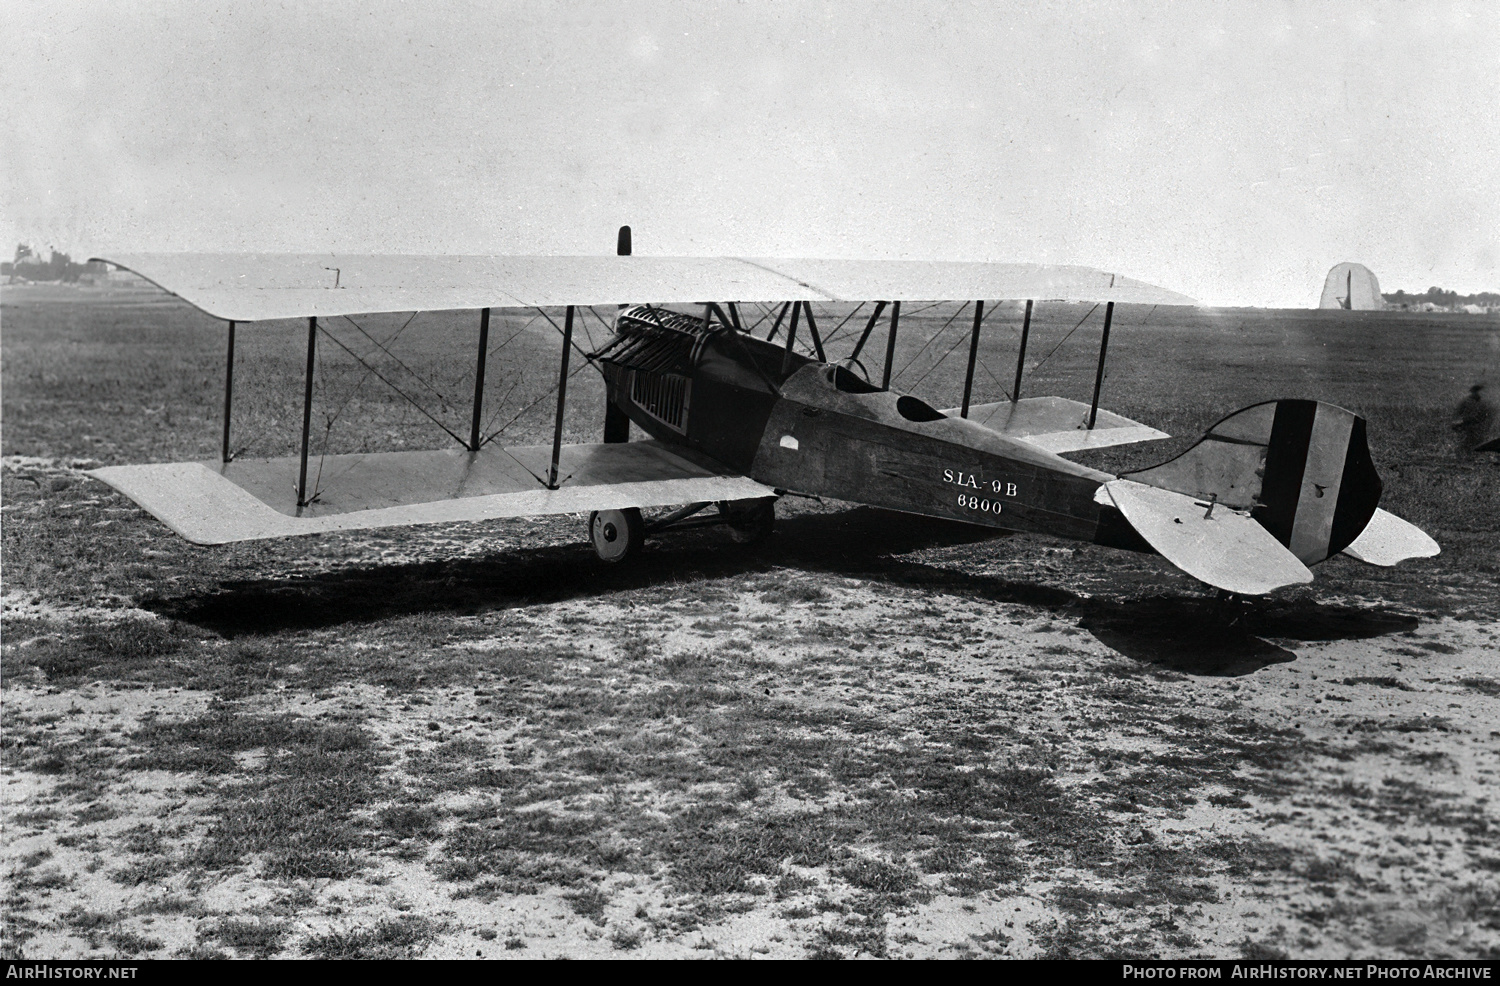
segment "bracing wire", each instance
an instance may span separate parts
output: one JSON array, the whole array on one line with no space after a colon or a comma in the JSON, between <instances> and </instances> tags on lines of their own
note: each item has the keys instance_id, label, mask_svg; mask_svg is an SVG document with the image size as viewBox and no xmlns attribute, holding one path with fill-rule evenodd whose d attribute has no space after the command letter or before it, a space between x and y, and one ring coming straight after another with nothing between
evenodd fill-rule
<instances>
[{"instance_id":1,"label":"bracing wire","mask_svg":"<svg viewBox=\"0 0 1500 986\"><path fill-rule=\"evenodd\" d=\"M965 339L961 335L950 348L919 378L910 386L913 391L944 362L958 347L964 343Z\"/></svg>"},{"instance_id":2,"label":"bracing wire","mask_svg":"<svg viewBox=\"0 0 1500 986\"><path fill-rule=\"evenodd\" d=\"M331 431L332 426L341 416L359 392L374 370L367 366L364 373L348 396L331 415L324 414L327 420L327 430ZM385 346L393 345L400 336L413 321L418 313L414 311L404 324L386 341ZM326 334L328 330L320 324L320 330ZM321 349L320 351L320 371L321 369Z\"/></svg>"},{"instance_id":3,"label":"bracing wire","mask_svg":"<svg viewBox=\"0 0 1500 986\"><path fill-rule=\"evenodd\" d=\"M572 347L578 351L581 356L591 365L596 364L591 354L580 347L576 340L570 340ZM564 329L557 324L544 310L537 308L539 314L549 322L559 335L566 337ZM569 380L573 374L569 373Z\"/></svg>"},{"instance_id":4,"label":"bracing wire","mask_svg":"<svg viewBox=\"0 0 1500 986\"><path fill-rule=\"evenodd\" d=\"M1008 392L1005 386L994 374L990 369L984 359L981 356L977 361L979 365L997 386L1002 394L1007 394Z\"/></svg>"},{"instance_id":5,"label":"bracing wire","mask_svg":"<svg viewBox=\"0 0 1500 986\"><path fill-rule=\"evenodd\" d=\"M936 370L965 340L962 334L957 341L932 365L927 372L912 385L913 390L920 386L922 382ZM982 314L980 318L980 328L982 329L989 316L993 309ZM993 380L994 376L989 370L986 365L985 368ZM982 360L976 359L976 362L983 366ZM962 312L962 307L953 317ZM950 318L950 324L953 319Z\"/></svg>"},{"instance_id":6,"label":"bracing wire","mask_svg":"<svg viewBox=\"0 0 1500 986\"><path fill-rule=\"evenodd\" d=\"M1029 372L1033 374L1055 354L1067 340L1099 307L1099 303L1095 303L1091 309L1085 314L1073 328L1069 330L1047 355L1031 367Z\"/></svg>"},{"instance_id":7,"label":"bracing wire","mask_svg":"<svg viewBox=\"0 0 1500 986\"><path fill-rule=\"evenodd\" d=\"M419 374L367 332L364 328L345 314L342 318L347 321L384 353L414 377L420 383L436 396L445 411L450 410L452 402ZM414 312L412 318L417 314Z\"/></svg>"},{"instance_id":8,"label":"bracing wire","mask_svg":"<svg viewBox=\"0 0 1500 986\"><path fill-rule=\"evenodd\" d=\"M516 380L507 391L500 401L496 403L494 409L482 428L482 432L488 432L503 412L505 407L505 401L525 379L524 371L517 375ZM533 314L524 324L497 347L493 347L487 357L502 350L530 328L541 316Z\"/></svg>"},{"instance_id":9,"label":"bracing wire","mask_svg":"<svg viewBox=\"0 0 1500 986\"><path fill-rule=\"evenodd\" d=\"M372 373L446 433L461 445L467 445L466 441L458 436L441 421L429 412L414 399L382 374L336 337L325 332L328 338L345 351L363 366L369 368Z\"/></svg>"},{"instance_id":10,"label":"bracing wire","mask_svg":"<svg viewBox=\"0 0 1500 986\"><path fill-rule=\"evenodd\" d=\"M556 392L558 386L554 384L550 389L526 405L504 425L489 436L481 443L481 447L490 443L523 416L532 408ZM569 374L568 379L570 380L584 370L589 364L581 364Z\"/></svg>"},{"instance_id":11,"label":"bracing wire","mask_svg":"<svg viewBox=\"0 0 1500 986\"><path fill-rule=\"evenodd\" d=\"M927 349L934 341L946 332L956 318L964 311L968 303L966 302L954 312L937 332L929 338L919 350L903 366L892 378L893 384Z\"/></svg>"},{"instance_id":12,"label":"bracing wire","mask_svg":"<svg viewBox=\"0 0 1500 986\"><path fill-rule=\"evenodd\" d=\"M518 373L515 380L501 397L499 401L495 403L495 408L482 428L481 433L487 433L504 411L506 402L514 391L525 382L525 372Z\"/></svg>"},{"instance_id":13,"label":"bracing wire","mask_svg":"<svg viewBox=\"0 0 1500 986\"><path fill-rule=\"evenodd\" d=\"M744 330L745 334L750 335L762 324L768 319L771 318L776 306L758 302L752 302L756 307L760 309L762 314L754 323Z\"/></svg>"},{"instance_id":14,"label":"bracing wire","mask_svg":"<svg viewBox=\"0 0 1500 986\"><path fill-rule=\"evenodd\" d=\"M596 351L597 347L594 342L592 336L592 332L588 324L588 319L584 317L585 313L593 315L596 321L602 321L598 315L591 306L580 306L578 310L579 314L579 326L583 331L587 343L587 347L590 352Z\"/></svg>"},{"instance_id":15,"label":"bracing wire","mask_svg":"<svg viewBox=\"0 0 1500 986\"><path fill-rule=\"evenodd\" d=\"M375 373L374 368L356 356L354 357L366 369L348 395L331 414L325 413L325 428L316 476L313 485L314 492L308 502L315 500L321 493L321 475L328 452L332 428L357 396L371 375ZM350 319L344 316L382 351L390 355L389 346L393 345L413 322L419 312L413 311L406 321L383 344L376 340ZM322 350L318 348L317 353L319 379L323 392L327 392L327 373L324 365ZM325 325L320 325L319 330L337 344L342 345ZM343 347L353 355L352 350Z\"/></svg>"},{"instance_id":16,"label":"bracing wire","mask_svg":"<svg viewBox=\"0 0 1500 986\"><path fill-rule=\"evenodd\" d=\"M946 302L936 302L927 305L922 308L909 312L903 311L903 318L916 318L936 308L940 307Z\"/></svg>"},{"instance_id":17,"label":"bracing wire","mask_svg":"<svg viewBox=\"0 0 1500 986\"><path fill-rule=\"evenodd\" d=\"M481 443L481 448L491 443L513 425L530 410L557 391L557 386L555 382L549 389L523 407L503 425L489 434ZM572 341L573 348L577 349L586 361L570 372L568 377L569 381L589 365L597 365L588 352L583 351L576 341ZM538 317L545 319L560 335L564 334L563 330L542 308L536 308L537 315L530 319L523 329L530 326ZM498 409L486 427L486 432L499 416ZM512 385L511 392L523 381L524 374ZM589 306L582 306L574 311L593 311ZM512 335L512 340L520 332ZM504 407L502 398L501 407ZM596 318L600 317L594 312ZM600 318L602 324L604 319Z\"/></svg>"},{"instance_id":18,"label":"bracing wire","mask_svg":"<svg viewBox=\"0 0 1500 986\"><path fill-rule=\"evenodd\" d=\"M829 347L832 341L848 322L864 307L867 302L860 302L856 307L845 316L823 340L825 350Z\"/></svg>"},{"instance_id":19,"label":"bracing wire","mask_svg":"<svg viewBox=\"0 0 1500 986\"><path fill-rule=\"evenodd\" d=\"M977 364L981 367L999 389L1001 394L1010 396L1010 392L1008 386L995 376L982 355L977 358ZM990 317L986 312L985 321Z\"/></svg>"}]
</instances>

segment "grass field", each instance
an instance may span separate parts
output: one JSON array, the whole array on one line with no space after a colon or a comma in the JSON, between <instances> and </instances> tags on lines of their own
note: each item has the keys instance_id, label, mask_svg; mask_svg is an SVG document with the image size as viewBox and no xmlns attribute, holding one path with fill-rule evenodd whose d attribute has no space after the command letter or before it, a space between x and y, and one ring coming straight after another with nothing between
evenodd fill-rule
<instances>
[{"instance_id":1,"label":"grass field","mask_svg":"<svg viewBox=\"0 0 1500 986\"><path fill-rule=\"evenodd\" d=\"M1445 547L1439 558L1378 571L1341 558L1320 567L1316 583L1229 616L1158 559L1030 537L1000 537L844 505L785 500L777 535L753 552L712 531L665 536L624 572L597 566L576 518L370 532L313 540L194 549L78 470L90 465L212 457L219 450L223 325L152 293L6 292L0 299L3 382L3 943L6 955L458 956L627 955L1500 955L1500 824L1493 801L1500 722L1500 468L1452 449L1448 416L1471 382L1500 370L1500 319L1416 314L1119 309L1102 404L1184 438L1096 455L1103 466L1153 462L1232 409L1275 396L1318 396L1366 414L1389 508L1427 528ZM441 447L451 438L332 343L323 344L314 449ZM291 454L297 439L304 326L282 323L240 328L234 446L246 455ZM454 430L466 435L476 326L470 314L421 315L374 365ZM558 335L544 320L496 318L486 398L491 426L516 443L549 438ZM1030 345L1028 393L1088 399L1101 312L1043 305ZM947 307L904 317L896 383L943 407L957 403L969 319ZM1011 377L1019 309L1003 306L988 321L976 399L998 399ZM570 382L569 440L596 439L603 388L588 368ZM376 348L357 327L329 327L362 357ZM359 324L383 341L406 320L385 315ZM826 334L844 311L819 314Z\"/></svg>"}]
</instances>

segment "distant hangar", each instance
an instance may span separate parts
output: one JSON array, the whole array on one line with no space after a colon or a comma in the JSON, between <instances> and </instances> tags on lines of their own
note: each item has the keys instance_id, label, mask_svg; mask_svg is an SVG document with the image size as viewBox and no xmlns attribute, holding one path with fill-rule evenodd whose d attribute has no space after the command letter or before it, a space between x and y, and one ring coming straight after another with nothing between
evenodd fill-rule
<instances>
[{"instance_id":1,"label":"distant hangar","mask_svg":"<svg viewBox=\"0 0 1500 986\"><path fill-rule=\"evenodd\" d=\"M1318 307L1322 309L1379 310L1385 307L1376 276L1366 267L1358 263L1344 262L1336 265L1330 270L1324 285Z\"/></svg>"}]
</instances>

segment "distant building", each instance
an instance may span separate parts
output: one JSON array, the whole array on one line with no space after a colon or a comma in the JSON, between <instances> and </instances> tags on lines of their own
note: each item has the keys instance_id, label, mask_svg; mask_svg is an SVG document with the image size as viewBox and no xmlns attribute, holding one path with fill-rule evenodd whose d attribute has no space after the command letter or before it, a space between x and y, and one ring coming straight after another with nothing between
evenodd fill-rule
<instances>
[{"instance_id":1,"label":"distant building","mask_svg":"<svg viewBox=\"0 0 1500 986\"><path fill-rule=\"evenodd\" d=\"M1386 308L1375 275L1366 267L1356 263L1346 262L1335 265L1330 271L1325 281L1318 307L1324 309L1367 310L1380 310Z\"/></svg>"},{"instance_id":2,"label":"distant building","mask_svg":"<svg viewBox=\"0 0 1500 986\"><path fill-rule=\"evenodd\" d=\"M1466 295L1434 286L1422 293L1410 294L1402 289L1382 295L1388 308L1411 311L1446 312L1477 314L1486 314L1500 312L1500 292L1482 292Z\"/></svg>"},{"instance_id":3,"label":"distant building","mask_svg":"<svg viewBox=\"0 0 1500 986\"><path fill-rule=\"evenodd\" d=\"M52 250L48 259L44 259L27 245L22 244L17 247L13 262L6 265L4 272L12 284L18 281L51 281L76 282L88 265L76 263L65 253Z\"/></svg>"},{"instance_id":4,"label":"distant building","mask_svg":"<svg viewBox=\"0 0 1500 986\"><path fill-rule=\"evenodd\" d=\"M91 261L84 265L82 270L78 275L79 282L86 285L102 287L111 280L108 265L99 261Z\"/></svg>"}]
</instances>

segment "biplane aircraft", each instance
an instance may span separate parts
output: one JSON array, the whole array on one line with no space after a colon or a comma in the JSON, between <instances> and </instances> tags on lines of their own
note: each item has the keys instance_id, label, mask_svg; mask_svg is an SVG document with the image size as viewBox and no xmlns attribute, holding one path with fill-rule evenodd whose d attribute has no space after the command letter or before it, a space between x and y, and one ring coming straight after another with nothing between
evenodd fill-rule
<instances>
[{"instance_id":1,"label":"biplane aircraft","mask_svg":"<svg viewBox=\"0 0 1500 986\"><path fill-rule=\"evenodd\" d=\"M116 466L92 472L188 540L202 545L369 528L555 514L589 514L589 537L600 559L617 563L637 552L646 534L684 523L726 523L738 540L755 540L771 532L777 498L788 493L830 498L1010 531L1032 532L1161 555L1194 578L1230 593L1252 595L1311 580L1310 567L1340 552L1379 566L1437 553L1438 545L1418 528L1377 507L1382 487L1368 449L1365 420L1340 407L1304 399L1267 401L1228 415L1176 458L1115 476L1064 458L1065 453L1165 438L1161 431L1098 408L1115 303L1193 304L1186 296L1128 278L1083 267L939 262L631 257L627 226L615 257L555 257L232 255L115 255L97 258L139 274L229 326L223 453L218 461ZM319 319L351 314L478 309L478 363L471 439L458 449L329 455L316 496L308 487L309 431ZM551 446L503 447L482 441L479 425L491 308L562 309L555 425ZM244 321L307 318L307 367L299 457L235 459L229 441L235 327ZM941 300L972 304L973 318L962 404L944 410L890 387L902 302ZM1106 305L1092 404L1046 396L1020 398L1032 304L1052 300ZM607 399L600 443L562 443L576 310L618 304L612 339L587 357L605 376ZM1005 401L970 405L985 306L1001 300L1026 301L1014 387ZM812 303L859 302L874 306L848 359L828 359ZM746 303L771 304L778 317L763 339L740 318ZM878 383L864 369L865 346L883 325L885 359ZM812 342L811 356L795 350L799 333ZM642 509L674 508L648 522ZM631 441L632 424L649 437Z\"/></svg>"}]
</instances>

